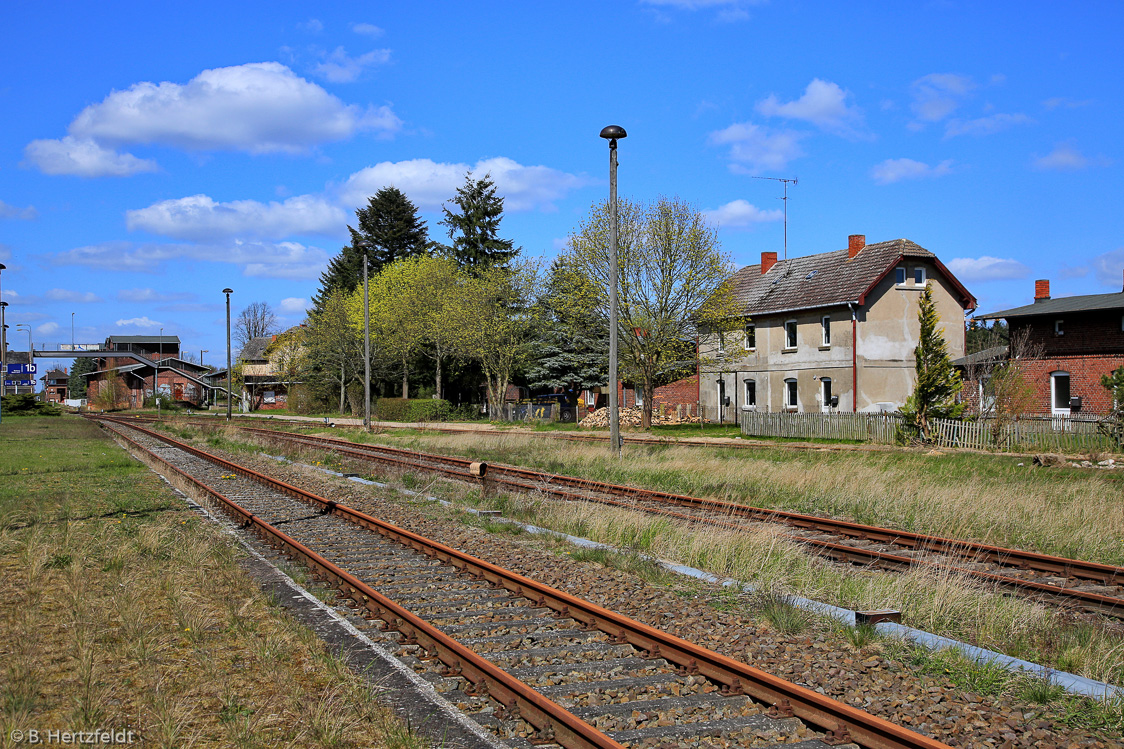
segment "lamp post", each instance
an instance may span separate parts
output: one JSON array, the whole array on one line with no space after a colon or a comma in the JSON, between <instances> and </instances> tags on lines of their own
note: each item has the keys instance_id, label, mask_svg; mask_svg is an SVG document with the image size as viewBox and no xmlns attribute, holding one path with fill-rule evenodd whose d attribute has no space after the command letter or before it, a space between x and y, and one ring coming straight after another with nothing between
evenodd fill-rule
<instances>
[{"instance_id":1,"label":"lamp post","mask_svg":"<svg viewBox=\"0 0 1124 749\"><path fill-rule=\"evenodd\" d=\"M200 354L200 367L204 366L204 359L203 355L209 352L209 350L203 349L201 349Z\"/></svg>"},{"instance_id":2,"label":"lamp post","mask_svg":"<svg viewBox=\"0 0 1124 749\"><path fill-rule=\"evenodd\" d=\"M160 417L161 406L158 388L159 384L158 379L159 365L162 358L163 329L161 326L158 342L158 355L155 363L156 365L154 379L154 397L157 406L158 418Z\"/></svg>"},{"instance_id":3,"label":"lamp post","mask_svg":"<svg viewBox=\"0 0 1124 749\"><path fill-rule=\"evenodd\" d=\"M610 274L609 287L610 317L609 386L610 384L609 403L610 439L611 449L617 452L619 458L622 454L622 446L619 421L618 383L618 307L617 290L618 262L617 255L618 245L617 192L617 140L627 137L626 131L621 126L611 125L601 129L600 137L609 140L610 164L610 230L609 253Z\"/></svg>"},{"instance_id":4,"label":"lamp post","mask_svg":"<svg viewBox=\"0 0 1124 749\"><path fill-rule=\"evenodd\" d=\"M364 383L364 394L365 398L364 409L364 431L369 432L371 427L370 404L370 339L369 306L368 271L369 267L368 252L371 245L369 241L361 240L355 244L363 249L363 283L364 305L364 362L365 366Z\"/></svg>"},{"instance_id":5,"label":"lamp post","mask_svg":"<svg viewBox=\"0 0 1124 749\"><path fill-rule=\"evenodd\" d=\"M72 326L71 324L72 332L72 337L71 344L72 346L71 351L73 352L75 349L75 340L74 329L75 313L73 312L71 313L72 319Z\"/></svg>"},{"instance_id":6,"label":"lamp post","mask_svg":"<svg viewBox=\"0 0 1124 749\"><path fill-rule=\"evenodd\" d=\"M232 407L231 352L231 334L230 311L230 294L234 292L231 288L226 288L222 291L226 296L226 337L227 359L227 413L226 417L228 422L232 419L231 409Z\"/></svg>"},{"instance_id":7,"label":"lamp post","mask_svg":"<svg viewBox=\"0 0 1124 749\"><path fill-rule=\"evenodd\" d=\"M8 304L0 299L0 399L6 394L6 331L7 327L4 323L4 309ZM6 269L6 265L0 263L0 276L2 276L2 271Z\"/></svg>"},{"instance_id":8,"label":"lamp post","mask_svg":"<svg viewBox=\"0 0 1124 749\"><path fill-rule=\"evenodd\" d=\"M17 330L26 330L28 337L28 362L30 370L34 368L33 346L32 335L32 329L30 324L17 324L16 326ZM34 393L34 384L31 386ZM32 381L34 383L34 377L33 376ZM29 374L34 374L33 372Z\"/></svg>"}]
</instances>

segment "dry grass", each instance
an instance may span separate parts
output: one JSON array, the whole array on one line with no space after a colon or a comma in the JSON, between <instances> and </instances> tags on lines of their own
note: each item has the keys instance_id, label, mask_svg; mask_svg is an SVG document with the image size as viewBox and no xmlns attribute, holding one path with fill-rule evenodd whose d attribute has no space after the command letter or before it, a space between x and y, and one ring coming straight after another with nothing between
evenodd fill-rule
<instances>
[{"instance_id":1,"label":"dry grass","mask_svg":"<svg viewBox=\"0 0 1124 749\"><path fill-rule=\"evenodd\" d=\"M109 728L135 731L148 746L323 747L382 746L408 748L426 744L379 704L374 688L330 654L314 635L274 607L238 566L239 553L215 527L197 518L153 475L136 469L129 478L164 511L99 517L85 502L102 502L98 474L83 473L83 495L46 496L36 523L0 528L0 747L9 747L11 729L66 730ZM30 476L20 490L31 504L47 490ZM118 449L93 433L101 452Z\"/></svg>"}]
</instances>

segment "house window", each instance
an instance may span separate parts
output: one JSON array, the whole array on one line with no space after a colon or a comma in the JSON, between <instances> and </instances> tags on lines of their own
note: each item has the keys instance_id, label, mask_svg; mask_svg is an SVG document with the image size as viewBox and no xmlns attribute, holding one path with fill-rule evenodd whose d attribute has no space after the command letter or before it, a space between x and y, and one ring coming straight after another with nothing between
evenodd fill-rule
<instances>
[{"instance_id":1,"label":"house window","mask_svg":"<svg viewBox=\"0 0 1124 749\"><path fill-rule=\"evenodd\" d=\"M785 404L788 409L798 409L798 396L797 381L795 378L785 379Z\"/></svg>"},{"instance_id":2,"label":"house window","mask_svg":"<svg viewBox=\"0 0 1124 749\"><path fill-rule=\"evenodd\" d=\"M826 377L821 379L822 403L824 410L830 409L831 405L832 394L831 379Z\"/></svg>"},{"instance_id":3,"label":"house window","mask_svg":"<svg viewBox=\"0 0 1124 749\"><path fill-rule=\"evenodd\" d=\"M745 348L751 351L756 349L756 329L755 324L747 324L745 327Z\"/></svg>"},{"instance_id":4,"label":"house window","mask_svg":"<svg viewBox=\"0 0 1124 749\"><path fill-rule=\"evenodd\" d=\"M643 392L641 387L637 387L633 389L634 399L634 407L643 407Z\"/></svg>"},{"instance_id":5,"label":"house window","mask_svg":"<svg viewBox=\"0 0 1124 749\"><path fill-rule=\"evenodd\" d=\"M898 285L904 285L906 282L906 267L896 267L895 270L895 275L896 279L895 283Z\"/></svg>"},{"instance_id":6,"label":"house window","mask_svg":"<svg viewBox=\"0 0 1124 749\"><path fill-rule=\"evenodd\" d=\"M785 347L788 349L793 349L797 348L797 323L795 320L785 321Z\"/></svg>"},{"instance_id":7,"label":"house window","mask_svg":"<svg viewBox=\"0 0 1124 749\"><path fill-rule=\"evenodd\" d=\"M1055 335L1059 336L1064 334L1064 330L1063 326L1064 320L1060 319L1055 320L1054 329Z\"/></svg>"},{"instance_id":8,"label":"house window","mask_svg":"<svg viewBox=\"0 0 1124 749\"><path fill-rule=\"evenodd\" d=\"M756 406L756 380L748 379L744 381L744 407L748 408L752 408Z\"/></svg>"},{"instance_id":9,"label":"house window","mask_svg":"<svg viewBox=\"0 0 1124 749\"><path fill-rule=\"evenodd\" d=\"M1059 372L1050 373L1051 381L1052 411L1055 414L1070 414L1070 376L1068 372Z\"/></svg>"},{"instance_id":10,"label":"house window","mask_svg":"<svg viewBox=\"0 0 1124 749\"><path fill-rule=\"evenodd\" d=\"M824 316L821 321L822 335L822 346L831 346L830 316Z\"/></svg>"},{"instance_id":11,"label":"house window","mask_svg":"<svg viewBox=\"0 0 1124 749\"><path fill-rule=\"evenodd\" d=\"M914 283L917 285L924 285L926 281L926 271L924 267L915 267L914 270Z\"/></svg>"}]
</instances>

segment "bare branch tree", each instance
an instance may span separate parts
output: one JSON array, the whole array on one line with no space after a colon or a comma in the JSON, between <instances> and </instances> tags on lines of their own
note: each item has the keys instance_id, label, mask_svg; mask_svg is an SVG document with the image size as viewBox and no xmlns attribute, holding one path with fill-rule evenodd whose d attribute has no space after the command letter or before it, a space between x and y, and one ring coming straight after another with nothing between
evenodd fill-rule
<instances>
[{"instance_id":1,"label":"bare branch tree","mask_svg":"<svg viewBox=\"0 0 1124 749\"><path fill-rule=\"evenodd\" d=\"M254 302L244 308L237 318L234 328L234 336L240 350L244 348L252 339L273 334L278 331L277 318L269 304L265 302Z\"/></svg>"}]
</instances>

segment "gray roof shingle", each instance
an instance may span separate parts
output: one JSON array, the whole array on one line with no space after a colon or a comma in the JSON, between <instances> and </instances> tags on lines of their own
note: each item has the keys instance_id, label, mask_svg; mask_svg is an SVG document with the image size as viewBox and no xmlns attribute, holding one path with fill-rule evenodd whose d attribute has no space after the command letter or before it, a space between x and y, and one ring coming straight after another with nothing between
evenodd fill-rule
<instances>
[{"instance_id":1,"label":"gray roof shingle","mask_svg":"<svg viewBox=\"0 0 1124 749\"><path fill-rule=\"evenodd\" d=\"M979 320L1016 318L1074 312L1120 309L1124 309L1124 291L1115 293L1074 296L1049 299L1024 306L982 315L975 318Z\"/></svg>"},{"instance_id":2,"label":"gray roof shingle","mask_svg":"<svg viewBox=\"0 0 1124 749\"><path fill-rule=\"evenodd\" d=\"M746 315L763 315L863 302L869 290L903 258L922 258L933 262L962 293L968 307L975 307L975 300L930 251L906 238L868 244L851 260L847 249L778 261L767 273L762 274L760 264L744 267L733 276L735 294Z\"/></svg>"},{"instance_id":3,"label":"gray roof shingle","mask_svg":"<svg viewBox=\"0 0 1124 749\"><path fill-rule=\"evenodd\" d=\"M268 335L254 338L247 342L240 353L238 357L244 361L262 361L266 360L265 351L273 339L273 335Z\"/></svg>"}]
</instances>

